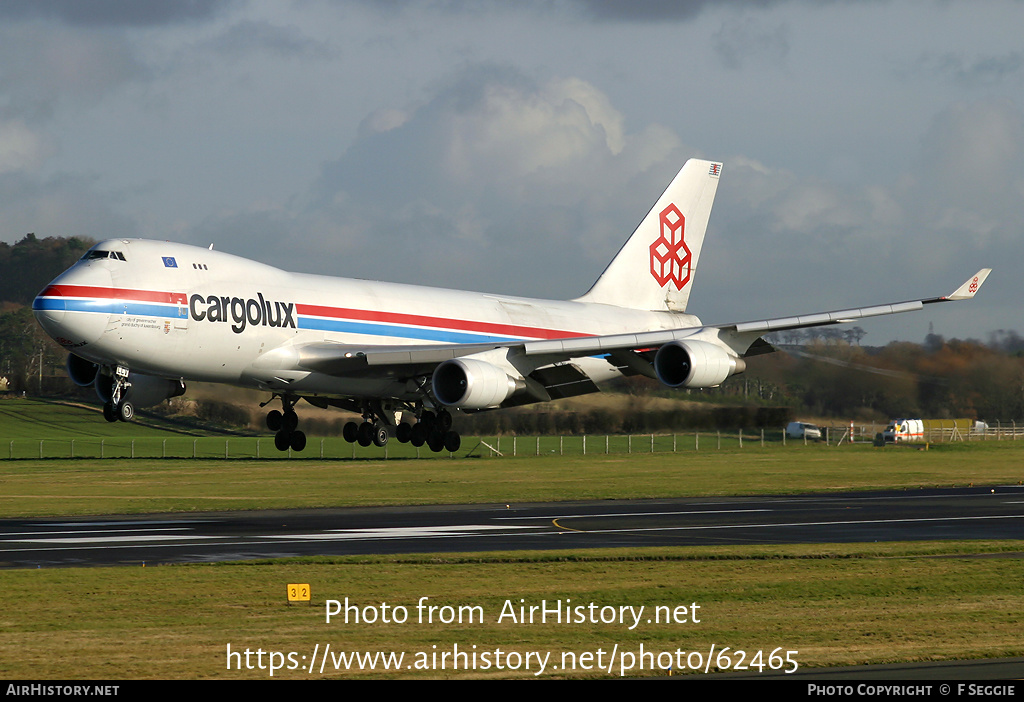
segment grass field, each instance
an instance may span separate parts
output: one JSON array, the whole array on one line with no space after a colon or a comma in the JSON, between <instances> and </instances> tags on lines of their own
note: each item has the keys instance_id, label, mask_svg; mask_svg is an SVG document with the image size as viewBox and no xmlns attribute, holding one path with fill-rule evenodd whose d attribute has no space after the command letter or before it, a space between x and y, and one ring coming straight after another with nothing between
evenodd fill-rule
<instances>
[{"instance_id":1,"label":"grass field","mask_svg":"<svg viewBox=\"0 0 1024 702\"><path fill-rule=\"evenodd\" d=\"M526 653L550 654L542 677L661 675L706 660L714 644L710 669L737 662L742 649L746 665L791 651L799 667L1024 655L1024 563L1022 542L935 543L603 550L581 552L309 559L280 562L122 568L0 570L7 608L0 616L0 675L7 679L268 678L271 660L282 666L273 677L535 677L540 659ZM414 503L512 502L726 494L778 493L946 485L1019 483L1024 477L1024 441L937 445L926 451L907 447L710 445L672 452L441 460L18 459L0 461L0 515L64 515ZM644 620L634 628L618 623L521 623L497 619L506 605L540 606L543 600L610 608L645 606ZM400 672L376 669L335 670L330 657L325 672L305 672L315 649L320 657L329 643L331 652L405 653ZM325 602L347 598L366 614L404 606L411 615L405 623L325 621ZM481 614L475 621L415 623L420 597L437 606ZM654 607L685 608L698 604L700 622L646 623ZM313 604L288 606L284 600L287 583L310 583ZM476 670L451 670L456 644L462 653L478 655ZM56 421L43 439L75 436L75 430ZM641 647L650 655L647 669L637 669ZM498 669L497 648L505 652L504 668ZM123 426L99 424L99 429L122 431Z\"/></svg>"},{"instance_id":2,"label":"grass field","mask_svg":"<svg viewBox=\"0 0 1024 702\"><path fill-rule=\"evenodd\" d=\"M878 449L868 446L808 446L735 448L694 452L436 460L213 460L209 459L61 460L56 459L0 461L0 517L69 515L407 504L502 503L592 499L623 499L740 494L788 493L877 488L893 489L976 484L1016 484L1024 479L1024 441L984 444L946 444L924 451L905 447Z\"/></svg>"},{"instance_id":3,"label":"grass field","mask_svg":"<svg viewBox=\"0 0 1024 702\"><path fill-rule=\"evenodd\" d=\"M183 440L187 437L233 436L238 433L211 426L202 426L197 422L170 421L149 413L137 413L134 421L129 423L117 422L111 423L104 421L100 406L32 398L0 398L0 442L22 444L29 446L44 441L64 443L65 448L71 440L85 444L103 439L121 440L170 438ZM0 458L10 457L6 452L0 452ZM60 456L68 456L66 447Z\"/></svg>"},{"instance_id":4,"label":"grass field","mask_svg":"<svg viewBox=\"0 0 1024 702\"><path fill-rule=\"evenodd\" d=\"M551 654L542 677L658 676L702 665L713 650L711 668L735 666L742 650L749 666L758 650L766 670L772 651L790 652L799 667L1023 655L1024 597L1020 556L969 558L959 556L1024 548L1024 543L918 543L861 545L701 548L462 556L312 559L287 563L250 563L134 568L24 570L0 572L8 605L0 619L0 675L9 679L150 679L269 678L271 660L280 666L274 678L421 677L535 677L537 664L526 667L527 653ZM500 617L507 607L540 606L544 600L599 608L645 607L639 626L629 614L624 622L528 623ZM342 653L405 654L399 670L383 670L384 660L337 669ZM326 623L325 601L346 599L374 623L339 616ZM284 601L287 583L310 583L313 604L290 606ZM478 654L476 670L452 669L454 658L440 658L457 650ZM686 621L654 621L655 607L686 609ZM422 597L449 615L437 608L433 623L420 623L416 608ZM321 656L328 644L333 655L321 673L319 655L312 674L308 668L316 650ZM228 645L235 654L250 650L251 658L228 659ZM505 670L493 655L499 650L505 652ZM652 657L639 669L642 649ZM490 668L484 668L484 652L491 653ZM402 607L409 618L396 623Z\"/></svg>"}]
</instances>

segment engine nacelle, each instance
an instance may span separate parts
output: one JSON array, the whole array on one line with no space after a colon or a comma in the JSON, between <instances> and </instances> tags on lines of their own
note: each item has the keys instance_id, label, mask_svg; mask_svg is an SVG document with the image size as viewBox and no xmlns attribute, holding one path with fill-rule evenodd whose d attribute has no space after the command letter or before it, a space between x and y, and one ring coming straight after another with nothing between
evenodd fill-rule
<instances>
[{"instance_id":1,"label":"engine nacelle","mask_svg":"<svg viewBox=\"0 0 1024 702\"><path fill-rule=\"evenodd\" d=\"M74 354L69 354L66 363L66 370L71 380L77 385L81 387L88 387L94 383L99 372L99 366Z\"/></svg>"},{"instance_id":2,"label":"engine nacelle","mask_svg":"<svg viewBox=\"0 0 1024 702\"><path fill-rule=\"evenodd\" d=\"M437 366L432 377L433 396L444 405L470 409L482 409L499 405L518 390L521 385L504 370L488 362L472 358L460 358L445 361Z\"/></svg>"},{"instance_id":3,"label":"engine nacelle","mask_svg":"<svg viewBox=\"0 0 1024 702\"><path fill-rule=\"evenodd\" d=\"M657 378L667 386L675 388L680 387L694 388L713 387L722 383L726 378L745 370L745 362L722 348L707 342L692 340L683 340L668 342L658 350L653 363Z\"/></svg>"},{"instance_id":4,"label":"engine nacelle","mask_svg":"<svg viewBox=\"0 0 1024 702\"><path fill-rule=\"evenodd\" d=\"M130 385L123 399L130 401L137 409L156 405L164 400L184 394L186 387L184 381L155 377L134 372L130 372L128 378ZM97 373L94 386L98 396L105 403L112 399L112 394L114 378L105 369Z\"/></svg>"}]
</instances>

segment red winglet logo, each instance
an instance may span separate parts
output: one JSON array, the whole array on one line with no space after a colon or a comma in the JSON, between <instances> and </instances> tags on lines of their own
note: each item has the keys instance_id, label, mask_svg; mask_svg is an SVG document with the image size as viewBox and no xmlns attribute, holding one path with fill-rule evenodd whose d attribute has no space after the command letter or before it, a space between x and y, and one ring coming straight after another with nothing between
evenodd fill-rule
<instances>
[{"instance_id":1,"label":"red winglet logo","mask_svg":"<svg viewBox=\"0 0 1024 702\"><path fill-rule=\"evenodd\" d=\"M684 240L684 232L685 218L674 204L671 204L660 213L660 236L650 245L651 267L651 274L663 288L670 280L677 290L681 290L689 281L691 273L691 253Z\"/></svg>"}]
</instances>

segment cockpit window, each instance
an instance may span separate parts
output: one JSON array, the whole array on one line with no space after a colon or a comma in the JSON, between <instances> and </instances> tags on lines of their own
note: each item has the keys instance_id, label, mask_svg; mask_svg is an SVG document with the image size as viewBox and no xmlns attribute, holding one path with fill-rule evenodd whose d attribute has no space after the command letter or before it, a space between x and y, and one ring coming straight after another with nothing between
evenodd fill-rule
<instances>
[{"instance_id":1,"label":"cockpit window","mask_svg":"<svg viewBox=\"0 0 1024 702\"><path fill-rule=\"evenodd\" d=\"M126 261L125 257L121 251L109 251L93 249L88 251L83 256L81 260L112 259Z\"/></svg>"}]
</instances>

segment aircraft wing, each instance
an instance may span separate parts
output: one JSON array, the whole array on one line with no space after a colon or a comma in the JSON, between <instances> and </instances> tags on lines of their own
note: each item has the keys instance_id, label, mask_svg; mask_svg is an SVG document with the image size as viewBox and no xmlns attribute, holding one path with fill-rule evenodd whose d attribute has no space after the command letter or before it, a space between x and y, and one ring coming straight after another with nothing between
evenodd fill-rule
<instances>
[{"instance_id":1,"label":"aircraft wing","mask_svg":"<svg viewBox=\"0 0 1024 702\"><path fill-rule=\"evenodd\" d=\"M529 340L472 344L365 346L327 342L305 344L295 348L297 365L301 368L336 375L371 373L390 367L404 367L406 373L415 373L419 366L426 372L444 361L504 348L533 360L535 367L576 358L656 348L670 342L691 338L703 333L715 333L739 355L744 356L760 335L776 331L852 322L859 319L918 310L929 304L969 299L977 293L992 269L982 269L949 295L931 298L798 316L725 324L596 336L587 336L533 341ZM628 356L614 359L633 366Z\"/></svg>"},{"instance_id":2,"label":"aircraft wing","mask_svg":"<svg viewBox=\"0 0 1024 702\"><path fill-rule=\"evenodd\" d=\"M949 295L931 298L798 316L716 325L699 328L687 328L593 337L583 337L525 342L524 351L526 355L547 354L560 354L572 356L590 355L614 350L647 348L690 337L702 329L718 329L723 340L727 341L729 337L753 341L762 334L783 330L846 323L863 318L894 314L922 309L925 305L973 298L991 271L987 268L981 270Z\"/></svg>"},{"instance_id":3,"label":"aircraft wing","mask_svg":"<svg viewBox=\"0 0 1024 702\"><path fill-rule=\"evenodd\" d=\"M929 304L970 299L975 295L992 270L987 268L981 270L969 279L952 293L946 296L861 308L850 309L802 316L747 322L725 326L741 333L753 332L766 333L782 330L851 322L857 319L918 310Z\"/></svg>"}]
</instances>

